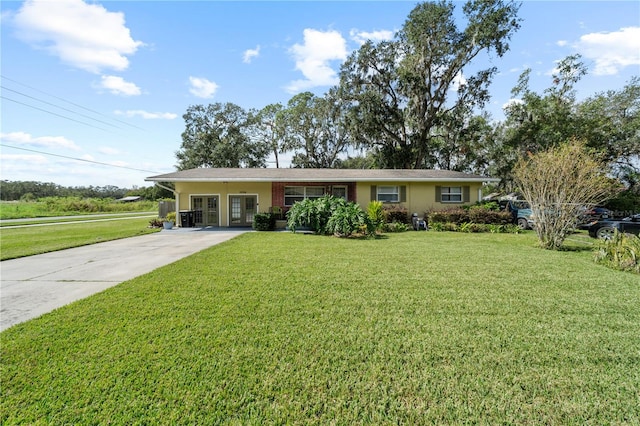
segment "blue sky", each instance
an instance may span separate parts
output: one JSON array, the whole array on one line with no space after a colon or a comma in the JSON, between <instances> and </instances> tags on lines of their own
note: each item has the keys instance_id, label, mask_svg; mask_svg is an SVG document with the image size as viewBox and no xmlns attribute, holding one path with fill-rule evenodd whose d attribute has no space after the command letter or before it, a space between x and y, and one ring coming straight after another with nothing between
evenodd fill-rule
<instances>
[{"instance_id":1,"label":"blue sky","mask_svg":"<svg viewBox=\"0 0 640 426\"><path fill-rule=\"evenodd\" d=\"M308 90L321 96L335 82L341 62L366 39L386 39L400 28L416 2L400 1L288 1L229 2L211 1L118 1L44 0L19 2L1 1L1 103L0 140L1 179L52 182L66 186L149 186L144 177L174 171L184 125L182 115L190 105L230 101L250 110L278 102L285 104L297 92ZM520 10L523 25L511 40L511 50L502 58L484 56L479 65L493 64L499 71L490 89L492 100L488 110L498 119L522 70L532 68L531 89L540 92L551 85L550 75L557 61L575 53L581 54L590 71L577 86L579 99L604 91L621 89L633 76L640 75L640 1L524 1ZM464 3L455 2L459 10Z\"/></svg>"}]
</instances>

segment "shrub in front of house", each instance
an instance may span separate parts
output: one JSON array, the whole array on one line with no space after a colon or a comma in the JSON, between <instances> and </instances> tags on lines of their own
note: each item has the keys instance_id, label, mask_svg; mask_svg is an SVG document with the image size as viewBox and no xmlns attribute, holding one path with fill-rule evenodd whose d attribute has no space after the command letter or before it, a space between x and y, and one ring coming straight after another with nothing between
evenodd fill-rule
<instances>
[{"instance_id":1,"label":"shrub in front of house","mask_svg":"<svg viewBox=\"0 0 640 426\"><path fill-rule=\"evenodd\" d=\"M314 232L320 234L331 234L327 229L327 224L334 211L347 203L344 199L326 195L315 199L306 199L295 203L289 210L287 214L287 226L294 232L298 229L309 229Z\"/></svg>"},{"instance_id":2,"label":"shrub in front of house","mask_svg":"<svg viewBox=\"0 0 640 426\"><path fill-rule=\"evenodd\" d=\"M469 221L474 223L483 224L509 224L513 222L513 218L510 212L502 211L498 211L490 209L480 208L472 208L468 210Z\"/></svg>"},{"instance_id":3,"label":"shrub in front of house","mask_svg":"<svg viewBox=\"0 0 640 426\"><path fill-rule=\"evenodd\" d=\"M254 230L261 231L274 231L276 223L276 218L273 214L264 212L266 213L256 213L254 216L252 226Z\"/></svg>"},{"instance_id":4,"label":"shrub in front of house","mask_svg":"<svg viewBox=\"0 0 640 426\"><path fill-rule=\"evenodd\" d=\"M318 234L327 235L335 235L343 237L347 237L359 232L363 232L372 235L376 233L376 226L369 218L367 213L357 203L348 202L342 198L327 195L316 199L307 199L295 203L287 213L287 227L294 232L300 229L308 229ZM373 214L378 217L374 207Z\"/></svg>"},{"instance_id":5,"label":"shrub in front of house","mask_svg":"<svg viewBox=\"0 0 640 426\"><path fill-rule=\"evenodd\" d=\"M387 224L388 223L392 223L396 222L398 223L409 224L411 223L407 209L404 207L395 205L393 206L388 206L383 209Z\"/></svg>"},{"instance_id":6,"label":"shrub in front of house","mask_svg":"<svg viewBox=\"0 0 640 426\"><path fill-rule=\"evenodd\" d=\"M430 224L435 222L452 223L459 225L465 223L488 224L495 224L504 225L512 223L513 218L509 212L498 211L477 207L473 207L468 209L459 208L428 212L425 216Z\"/></svg>"},{"instance_id":7,"label":"shrub in front of house","mask_svg":"<svg viewBox=\"0 0 640 426\"><path fill-rule=\"evenodd\" d=\"M426 212L425 217L430 227L432 223L449 223L458 224L467 222L471 221L469 219L468 211L464 209L460 208L453 208L455 209L450 209L435 211Z\"/></svg>"},{"instance_id":8,"label":"shrub in front of house","mask_svg":"<svg viewBox=\"0 0 640 426\"><path fill-rule=\"evenodd\" d=\"M470 208L458 208L428 212L425 216L427 217L429 229L436 231L446 231L475 233L480 232L503 233L518 233L522 230L512 223L513 220L510 212L498 211L480 206L473 206Z\"/></svg>"},{"instance_id":9,"label":"shrub in front of house","mask_svg":"<svg viewBox=\"0 0 640 426\"><path fill-rule=\"evenodd\" d=\"M383 224L382 229L383 232L388 233L408 232L411 228L408 224L400 222L390 222L392 223L387 223Z\"/></svg>"},{"instance_id":10,"label":"shrub in front of house","mask_svg":"<svg viewBox=\"0 0 640 426\"><path fill-rule=\"evenodd\" d=\"M347 237L364 229L370 234L375 234L375 227L371 222L366 213L355 203L350 202L343 205L338 206L329 219L326 228L326 233L342 237Z\"/></svg>"}]
</instances>

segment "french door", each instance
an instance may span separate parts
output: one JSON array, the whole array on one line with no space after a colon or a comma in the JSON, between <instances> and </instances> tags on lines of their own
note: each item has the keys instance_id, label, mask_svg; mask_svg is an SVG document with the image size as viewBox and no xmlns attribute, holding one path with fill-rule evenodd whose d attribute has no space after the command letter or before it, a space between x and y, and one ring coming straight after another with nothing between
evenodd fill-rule
<instances>
[{"instance_id":1,"label":"french door","mask_svg":"<svg viewBox=\"0 0 640 426\"><path fill-rule=\"evenodd\" d=\"M219 214L218 210L219 202L218 196L193 196L191 199L191 204L194 215L194 226L219 226Z\"/></svg>"},{"instance_id":2,"label":"french door","mask_svg":"<svg viewBox=\"0 0 640 426\"><path fill-rule=\"evenodd\" d=\"M257 211L257 196L253 195L231 195L229 198L229 219L230 221L229 226L252 226L254 216Z\"/></svg>"}]
</instances>

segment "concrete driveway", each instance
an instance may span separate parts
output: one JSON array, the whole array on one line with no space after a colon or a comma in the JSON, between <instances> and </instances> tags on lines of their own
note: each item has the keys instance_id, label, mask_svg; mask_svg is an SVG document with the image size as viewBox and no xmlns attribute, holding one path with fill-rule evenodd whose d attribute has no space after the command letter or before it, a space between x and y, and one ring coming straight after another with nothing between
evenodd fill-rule
<instances>
[{"instance_id":1,"label":"concrete driveway","mask_svg":"<svg viewBox=\"0 0 640 426\"><path fill-rule=\"evenodd\" d=\"M77 300L81 299L180 259L249 231L249 229L189 228L176 228L147 235L117 240L75 248L0 262L0 332L16 324L32 319Z\"/></svg>"}]
</instances>

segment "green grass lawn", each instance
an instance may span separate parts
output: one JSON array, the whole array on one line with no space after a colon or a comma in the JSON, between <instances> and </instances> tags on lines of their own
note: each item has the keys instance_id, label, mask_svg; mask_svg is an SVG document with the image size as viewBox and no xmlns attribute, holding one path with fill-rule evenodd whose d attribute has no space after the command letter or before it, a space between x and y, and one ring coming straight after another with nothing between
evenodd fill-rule
<instances>
[{"instance_id":1,"label":"green grass lawn","mask_svg":"<svg viewBox=\"0 0 640 426\"><path fill-rule=\"evenodd\" d=\"M5 221L0 222L0 228L27 225L53 223L81 222L90 220L99 221L106 221L120 218L145 217L149 219L157 217L157 212L151 212L107 213L98 213L90 215L86 215L55 217L41 217L35 218L13 219L9 222Z\"/></svg>"},{"instance_id":2,"label":"green grass lawn","mask_svg":"<svg viewBox=\"0 0 640 426\"><path fill-rule=\"evenodd\" d=\"M594 264L590 251L553 252L535 248L534 235L409 232L375 240L351 240L286 233L249 233L26 323L2 332L0 424L377 424L640 424L640 283L637 275L615 271Z\"/></svg>"},{"instance_id":3,"label":"green grass lawn","mask_svg":"<svg viewBox=\"0 0 640 426\"><path fill-rule=\"evenodd\" d=\"M112 240L160 231L149 227L149 218L143 219L126 219L97 222L80 223L76 222L62 225L38 226L32 226L20 228L0 228L0 260L4 260L21 257Z\"/></svg>"}]
</instances>

